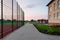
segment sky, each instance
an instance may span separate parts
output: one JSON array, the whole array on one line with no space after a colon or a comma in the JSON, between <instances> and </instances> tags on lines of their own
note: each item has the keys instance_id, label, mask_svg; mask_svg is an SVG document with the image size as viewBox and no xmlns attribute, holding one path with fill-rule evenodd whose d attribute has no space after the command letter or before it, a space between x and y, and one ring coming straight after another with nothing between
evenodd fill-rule
<instances>
[{"instance_id":1,"label":"sky","mask_svg":"<svg viewBox=\"0 0 60 40\"><path fill-rule=\"evenodd\" d=\"M20 6L23 10L25 14L25 20L29 20L34 19L34 20L43 19L48 19L48 7L46 5L52 0L16 0L19 2Z\"/></svg>"}]
</instances>

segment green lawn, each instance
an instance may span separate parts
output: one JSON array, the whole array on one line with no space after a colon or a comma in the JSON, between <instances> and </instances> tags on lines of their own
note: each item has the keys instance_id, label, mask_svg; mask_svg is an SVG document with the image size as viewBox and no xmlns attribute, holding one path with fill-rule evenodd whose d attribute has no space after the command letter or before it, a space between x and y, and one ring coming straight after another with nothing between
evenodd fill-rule
<instances>
[{"instance_id":1,"label":"green lawn","mask_svg":"<svg viewBox=\"0 0 60 40\"><path fill-rule=\"evenodd\" d=\"M5 24L10 25L12 24L12 21L3 21L4 26ZM18 21L18 25L19 24L23 25L25 23L22 21ZM13 24L17 24L17 21L13 21ZM0 23L1 25L1 20Z\"/></svg>"},{"instance_id":2,"label":"green lawn","mask_svg":"<svg viewBox=\"0 0 60 40\"><path fill-rule=\"evenodd\" d=\"M44 24L34 23L35 27L41 32L42 32L50 34L60 34L60 27L56 27L52 26L52 27Z\"/></svg>"}]
</instances>

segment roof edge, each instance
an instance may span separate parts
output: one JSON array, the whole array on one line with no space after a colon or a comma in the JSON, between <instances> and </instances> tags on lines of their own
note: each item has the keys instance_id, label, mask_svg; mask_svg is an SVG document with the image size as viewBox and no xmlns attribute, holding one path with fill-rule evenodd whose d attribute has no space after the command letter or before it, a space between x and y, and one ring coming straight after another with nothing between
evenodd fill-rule
<instances>
[{"instance_id":1,"label":"roof edge","mask_svg":"<svg viewBox=\"0 0 60 40\"><path fill-rule=\"evenodd\" d=\"M55 0L51 0L47 5L48 6Z\"/></svg>"}]
</instances>

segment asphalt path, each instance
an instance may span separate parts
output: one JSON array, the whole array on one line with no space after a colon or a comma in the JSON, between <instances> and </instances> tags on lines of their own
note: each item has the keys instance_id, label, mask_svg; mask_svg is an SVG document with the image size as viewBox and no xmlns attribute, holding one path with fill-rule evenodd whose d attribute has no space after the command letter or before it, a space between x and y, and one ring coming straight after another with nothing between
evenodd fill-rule
<instances>
[{"instance_id":1,"label":"asphalt path","mask_svg":"<svg viewBox=\"0 0 60 40\"><path fill-rule=\"evenodd\" d=\"M41 33L35 28L33 24L30 24L28 23L26 24L17 30L3 38L3 40L60 40L60 36L53 35L49 35Z\"/></svg>"}]
</instances>

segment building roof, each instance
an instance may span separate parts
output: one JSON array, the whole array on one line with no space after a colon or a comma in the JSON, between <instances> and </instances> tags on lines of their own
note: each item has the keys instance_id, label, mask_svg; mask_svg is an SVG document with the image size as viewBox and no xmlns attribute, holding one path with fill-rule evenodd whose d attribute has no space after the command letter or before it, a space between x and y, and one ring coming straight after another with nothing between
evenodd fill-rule
<instances>
[{"instance_id":1,"label":"building roof","mask_svg":"<svg viewBox=\"0 0 60 40\"><path fill-rule=\"evenodd\" d=\"M51 0L47 5L47 6L51 4L54 0Z\"/></svg>"},{"instance_id":2,"label":"building roof","mask_svg":"<svg viewBox=\"0 0 60 40\"><path fill-rule=\"evenodd\" d=\"M48 21L48 19L38 19L38 21Z\"/></svg>"}]
</instances>

